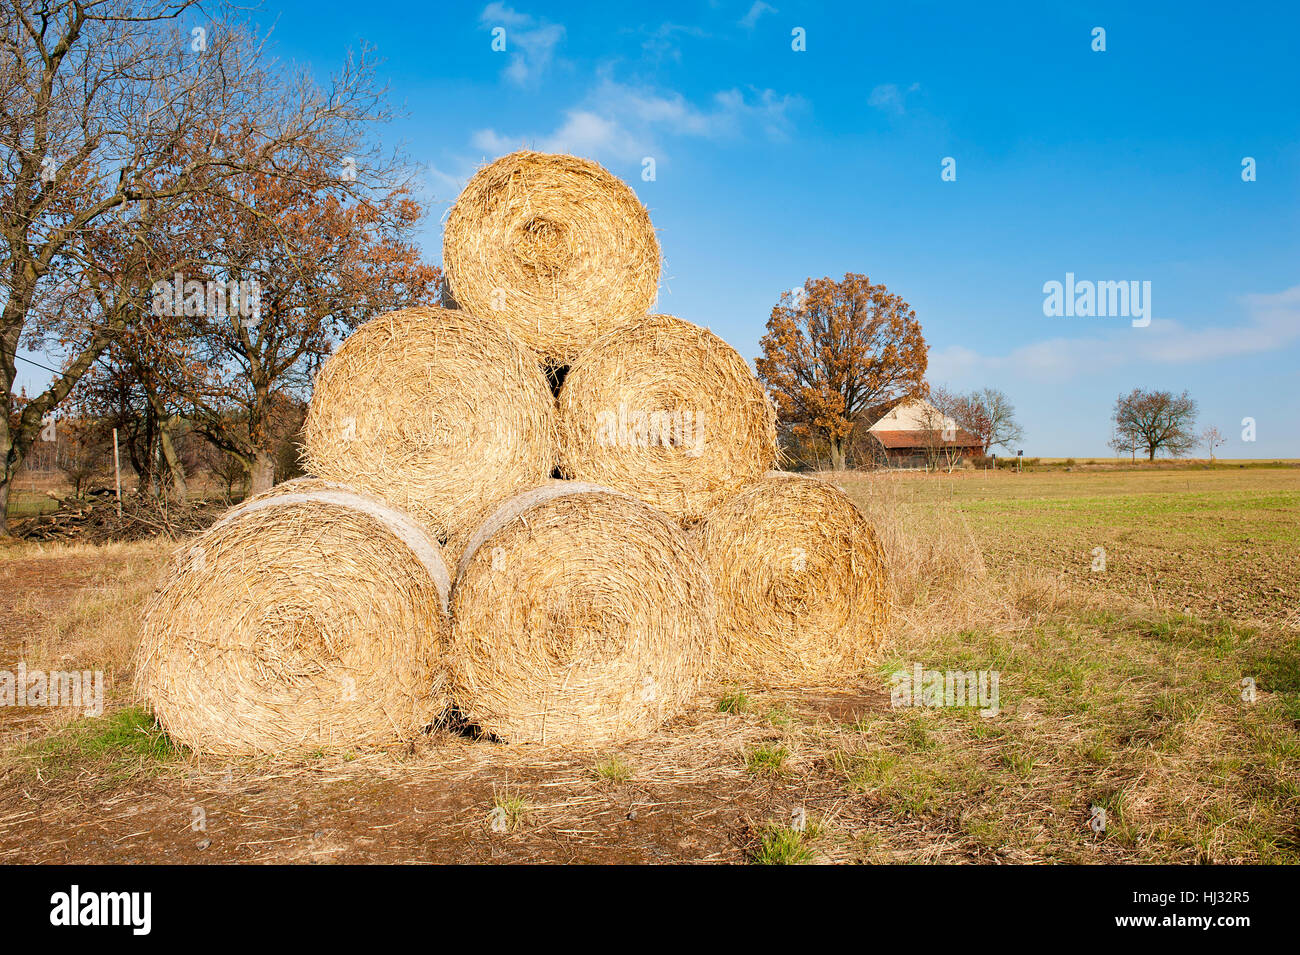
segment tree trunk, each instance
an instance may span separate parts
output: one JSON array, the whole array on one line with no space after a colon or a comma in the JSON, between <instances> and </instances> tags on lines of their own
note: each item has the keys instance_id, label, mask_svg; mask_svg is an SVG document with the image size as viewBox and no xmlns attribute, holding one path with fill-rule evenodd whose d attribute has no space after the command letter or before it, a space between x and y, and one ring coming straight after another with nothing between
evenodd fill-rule
<instances>
[{"instance_id":1,"label":"tree trunk","mask_svg":"<svg viewBox=\"0 0 1300 955\"><path fill-rule=\"evenodd\" d=\"M188 494L183 465L175 449L171 434L176 419L174 415L171 419L161 422L159 437L162 452L172 484L172 493L176 500L183 503L187 500Z\"/></svg>"},{"instance_id":2,"label":"tree trunk","mask_svg":"<svg viewBox=\"0 0 1300 955\"><path fill-rule=\"evenodd\" d=\"M268 451L260 450L255 452L250 470L250 481L249 490L250 494L256 494L269 490L274 486L275 470L275 459Z\"/></svg>"},{"instance_id":3,"label":"tree trunk","mask_svg":"<svg viewBox=\"0 0 1300 955\"><path fill-rule=\"evenodd\" d=\"M21 276L15 273L8 283L6 301L0 317L4 331L0 338L0 385L5 390L0 399L0 536L8 536L7 506L11 484L16 477L26 450L21 443L22 418L15 416L13 386L16 376L15 358L25 317L34 293L34 281L16 282Z\"/></svg>"},{"instance_id":4,"label":"tree trunk","mask_svg":"<svg viewBox=\"0 0 1300 955\"><path fill-rule=\"evenodd\" d=\"M143 501L151 496L154 482L154 475L155 469L152 443L147 434L142 437L144 450L142 455L136 449L136 442L128 437L124 444L130 449L129 453L130 463L137 476L137 485L136 492L139 498Z\"/></svg>"},{"instance_id":5,"label":"tree trunk","mask_svg":"<svg viewBox=\"0 0 1300 955\"><path fill-rule=\"evenodd\" d=\"M1148 460L1153 463L1156 451L1156 448L1153 446L1149 448L1149 453Z\"/></svg>"},{"instance_id":6,"label":"tree trunk","mask_svg":"<svg viewBox=\"0 0 1300 955\"><path fill-rule=\"evenodd\" d=\"M844 439L841 437L831 437L829 441L829 446L832 470L837 471L841 471L845 470L845 456Z\"/></svg>"}]
</instances>

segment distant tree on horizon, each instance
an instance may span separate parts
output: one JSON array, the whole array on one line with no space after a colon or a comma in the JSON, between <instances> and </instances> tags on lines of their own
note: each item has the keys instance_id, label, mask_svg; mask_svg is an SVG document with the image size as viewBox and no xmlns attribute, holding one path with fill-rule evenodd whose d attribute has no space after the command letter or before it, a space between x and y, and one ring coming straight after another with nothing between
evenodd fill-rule
<instances>
[{"instance_id":1,"label":"distant tree on horizon","mask_svg":"<svg viewBox=\"0 0 1300 955\"><path fill-rule=\"evenodd\" d=\"M1206 447L1209 453L1209 461L1213 464L1215 448L1224 444L1226 439L1216 426L1209 426L1201 433L1201 444Z\"/></svg>"},{"instance_id":2,"label":"distant tree on horizon","mask_svg":"<svg viewBox=\"0 0 1300 955\"><path fill-rule=\"evenodd\" d=\"M1197 446L1199 439L1194 430L1197 411L1196 403L1185 390L1180 396L1168 391L1146 391L1136 387L1131 393L1117 397L1113 413L1114 435L1109 445L1117 450L1144 451L1150 461L1154 461L1157 451L1164 451L1176 457L1184 455Z\"/></svg>"},{"instance_id":3,"label":"distant tree on horizon","mask_svg":"<svg viewBox=\"0 0 1300 955\"><path fill-rule=\"evenodd\" d=\"M993 447L1000 446L1011 452L1012 445L1023 437L1023 429L1016 420L1014 406L1004 392L998 389L985 387L967 393L951 395L945 405L940 405L948 416L952 417L961 428L980 441L982 454L987 456Z\"/></svg>"}]
</instances>

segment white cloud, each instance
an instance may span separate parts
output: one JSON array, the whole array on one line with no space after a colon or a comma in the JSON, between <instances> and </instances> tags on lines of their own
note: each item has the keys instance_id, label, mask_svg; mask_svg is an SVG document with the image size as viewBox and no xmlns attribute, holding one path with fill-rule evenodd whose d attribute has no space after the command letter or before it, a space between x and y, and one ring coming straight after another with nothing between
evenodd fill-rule
<instances>
[{"instance_id":1,"label":"white cloud","mask_svg":"<svg viewBox=\"0 0 1300 955\"><path fill-rule=\"evenodd\" d=\"M889 83L874 87L868 101L870 106L886 111L899 113L903 112L903 101L902 96L896 84Z\"/></svg>"},{"instance_id":2,"label":"white cloud","mask_svg":"<svg viewBox=\"0 0 1300 955\"><path fill-rule=\"evenodd\" d=\"M473 133L471 137L471 145L476 149L490 155L509 152L525 144L521 141L517 142L499 134L494 129L482 129Z\"/></svg>"},{"instance_id":3,"label":"white cloud","mask_svg":"<svg viewBox=\"0 0 1300 955\"><path fill-rule=\"evenodd\" d=\"M599 151L607 151L623 157L638 157L636 137L620 125L618 121L587 110L574 110L569 112L563 125L551 136L547 146L548 151L584 155Z\"/></svg>"},{"instance_id":4,"label":"white cloud","mask_svg":"<svg viewBox=\"0 0 1300 955\"><path fill-rule=\"evenodd\" d=\"M769 89L745 92L735 88L718 92L706 106L695 105L679 93L603 80L582 102L566 111L559 127L547 133L525 137L505 135L492 128L476 131L471 144L486 153L495 154L519 148L525 141L544 151L563 151L627 161L638 161L645 156L662 156L665 138L721 139L739 137L754 129L775 140L787 137L791 127L790 113L802 104L798 96L780 95Z\"/></svg>"},{"instance_id":5,"label":"white cloud","mask_svg":"<svg viewBox=\"0 0 1300 955\"><path fill-rule=\"evenodd\" d=\"M517 11L498 0L486 5L480 16L480 24L487 28L504 27L506 31L506 53L508 60L502 74L515 85L525 85L547 71L553 62L555 49L565 37L565 27Z\"/></svg>"},{"instance_id":6,"label":"white cloud","mask_svg":"<svg viewBox=\"0 0 1300 955\"><path fill-rule=\"evenodd\" d=\"M501 2L492 2L485 7L480 16L480 21L485 24L500 25L508 28L517 27L528 27L534 21L530 15L517 12L512 8Z\"/></svg>"},{"instance_id":7,"label":"white cloud","mask_svg":"<svg viewBox=\"0 0 1300 955\"><path fill-rule=\"evenodd\" d=\"M759 19L766 12L775 13L779 12L776 8L767 3L762 0L757 0L752 5L746 15L738 21L741 26L748 30L754 29Z\"/></svg>"},{"instance_id":8,"label":"white cloud","mask_svg":"<svg viewBox=\"0 0 1300 955\"><path fill-rule=\"evenodd\" d=\"M868 103L871 107L879 109L884 112L896 115L901 115L905 112L907 94L919 90L920 84L915 82L904 91L897 84L888 83L875 86L869 96Z\"/></svg>"},{"instance_id":9,"label":"white cloud","mask_svg":"<svg viewBox=\"0 0 1300 955\"><path fill-rule=\"evenodd\" d=\"M469 175L459 175L439 168L432 164L428 164L426 174L427 180L425 184L427 201L438 202L445 201L448 196L453 197L459 194L468 180Z\"/></svg>"},{"instance_id":10,"label":"white cloud","mask_svg":"<svg viewBox=\"0 0 1300 955\"><path fill-rule=\"evenodd\" d=\"M715 114L721 113L720 121L725 128L728 119L737 129L748 123L756 124L771 139L786 139L793 125L788 113L802 105L802 99L796 95L779 95L771 89L751 89L752 97L748 97L737 88L715 94L715 102L720 108Z\"/></svg>"},{"instance_id":11,"label":"white cloud","mask_svg":"<svg viewBox=\"0 0 1300 955\"><path fill-rule=\"evenodd\" d=\"M1247 295L1242 299L1249 317L1244 323L1192 329L1172 319L1154 319L1147 328L1132 328L1127 319L1043 319L1050 322L1122 323L1105 332L1085 337L1055 337L1027 344L1001 355L985 355L963 346L952 346L930 354L930 376L935 380L967 380L993 373L1018 373L1038 380L1063 380L1129 364L1180 364L1201 362L1283 349L1300 340L1300 284L1279 293Z\"/></svg>"},{"instance_id":12,"label":"white cloud","mask_svg":"<svg viewBox=\"0 0 1300 955\"><path fill-rule=\"evenodd\" d=\"M677 35L703 39L709 35L702 29L698 27L665 22L648 34L641 47L647 55L656 60L667 58L677 61L681 61L681 52L675 41Z\"/></svg>"}]
</instances>

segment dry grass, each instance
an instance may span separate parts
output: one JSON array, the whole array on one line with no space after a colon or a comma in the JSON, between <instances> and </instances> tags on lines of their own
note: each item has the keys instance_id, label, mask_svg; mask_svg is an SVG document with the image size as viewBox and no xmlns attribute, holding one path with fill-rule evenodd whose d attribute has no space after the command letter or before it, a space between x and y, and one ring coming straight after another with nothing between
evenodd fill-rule
<instances>
[{"instance_id":1,"label":"dry grass","mask_svg":"<svg viewBox=\"0 0 1300 955\"><path fill-rule=\"evenodd\" d=\"M905 478L882 474L868 479L858 476L836 486L850 493L876 534L884 552L896 622L893 631L898 644L932 632L960 630L970 627L1012 625L1018 620L1006 582L1000 583L991 578L980 546L960 510L948 506L916 507L910 501ZM825 479L845 481L844 475L824 474ZM1018 581L1016 587L1034 586L1031 581Z\"/></svg>"},{"instance_id":2,"label":"dry grass","mask_svg":"<svg viewBox=\"0 0 1300 955\"><path fill-rule=\"evenodd\" d=\"M559 467L567 477L605 485L639 498L681 521L698 520L714 505L772 469L776 462L775 411L748 363L732 347L709 331L669 315L656 315L597 340L574 361L559 393Z\"/></svg>"},{"instance_id":3,"label":"dry grass","mask_svg":"<svg viewBox=\"0 0 1300 955\"><path fill-rule=\"evenodd\" d=\"M174 543L165 539L139 543L98 545L66 544L33 545L7 552L13 557L37 555L43 564L90 561L99 567L77 591L70 603L63 611L45 616L21 655L30 665L48 670L101 670L110 675L129 673L139 638L139 624L145 605L159 587Z\"/></svg>"},{"instance_id":4,"label":"dry grass","mask_svg":"<svg viewBox=\"0 0 1300 955\"><path fill-rule=\"evenodd\" d=\"M598 335L644 315L656 298L659 275L659 246L647 212L629 187L595 162L572 156L519 151L500 158L476 172L448 214L443 239L445 269L452 296L461 309L500 320L525 343L552 364L564 367Z\"/></svg>"}]
</instances>

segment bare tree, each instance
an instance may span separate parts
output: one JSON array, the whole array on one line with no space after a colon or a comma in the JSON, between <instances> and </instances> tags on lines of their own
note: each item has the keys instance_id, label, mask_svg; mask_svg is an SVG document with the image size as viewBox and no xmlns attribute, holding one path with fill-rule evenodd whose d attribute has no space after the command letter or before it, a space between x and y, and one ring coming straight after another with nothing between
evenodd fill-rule
<instances>
[{"instance_id":1,"label":"bare tree","mask_svg":"<svg viewBox=\"0 0 1300 955\"><path fill-rule=\"evenodd\" d=\"M1130 453L1134 461L1138 444L1137 435L1126 426L1122 428L1116 425L1113 429L1111 438L1107 442L1108 446L1114 450L1121 458L1124 453Z\"/></svg>"},{"instance_id":2,"label":"bare tree","mask_svg":"<svg viewBox=\"0 0 1300 955\"><path fill-rule=\"evenodd\" d=\"M969 408L966 396L951 392L943 387L933 387L930 392L927 406L922 410L921 419L927 433L927 456L935 467L942 464L950 474L960 460L962 452L958 432L962 427L960 416L968 412Z\"/></svg>"},{"instance_id":3,"label":"bare tree","mask_svg":"<svg viewBox=\"0 0 1300 955\"><path fill-rule=\"evenodd\" d=\"M200 453L200 462L208 471L211 476L221 482L223 489L223 497L229 503L235 484L243 480L247 473L244 462L209 442L205 442Z\"/></svg>"},{"instance_id":4,"label":"bare tree","mask_svg":"<svg viewBox=\"0 0 1300 955\"><path fill-rule=\"evenodd\" d=\"M159 491L154 468L158 447L158 421L151 414L138 381L132 370L115 361L107 361L113 350L111 345L109 351L85 374L62 406L75 418L100 420L107 428L119 431L121 451L137 477L137 493L143 498ZM29 467L32 457L30 453L27 460Z\"/></svg>"},{"instance_id":5,"label":"bare tree","mask_svg":"<svg viewBox=\"0 0 1300 955\"><path fill-rule=\"evenodd\" d=\"M979 442L982 454L987 456L993 447L1001 446L1010 451L1015 443L1023 437L1023 431L1016 419L1014 407L1008 397L1002 391L992 388L984 388L965 393L951 393L943 389L937 390L942 404L932 396L931 401L940 406L944 413L955 420L959 427Z\"/></svg>"},{"instance_id":6,"label":"bare tree","mask_svg":"<svg viewBox=\"0 0 1300 955\"><path fill-rule=\"evenodd\" d=\"M980 439L983 454L987 455L993 447L1002 447L1008 451L1023 438L1023 429L1016 420L1014 406L1004 392L988 387L966 394L956 417L966 430ZM964 417L969 424L962 422Z\"/></svg>"},{"instance_id":7,"label":"bare tree","mask_svg":"<svg viewBox=\"0 0 1300 955\"><path fill-rule=\"evenodd\" d=\"M67 418L57 423L57 465L72 484L75 498L81 499L91 479L105 470L105 458L109 445L103 425L98 421L86 418Z\"/></svg>"},{"instance_id":8,"label":"bare tree","mask_svg":"<svg viewBox=\"0 0 1300 955\"><path fill-rule=\"evenodd\" d=\"M1225 437L1216 426L1209 426L1201 434L1200 439L1200 443L1207 448L1209 455L1209 462L1213 463L1215 456L1215 448L1222 445L1227 441Z\"/></svg>"},{"instance_id":9,"label":"bare tree","mask_svg":"<svg viewBox=\"0 0 1300 955\"><path fill-rule=\"evenodd\" d=\"M926 399L918 407L919 440L925 459L927 468L936 470L945 465L950 472L956 463L949 452L956 439L956 423L947 412L954 404L957 397L940 386L929 390Z\"/></svg>"},{"instance_id":10,"label":"bare tree","mask_svg":"<svg viewBox=\"0 0 1300 955\"><path fill-rule=\"evenodd\" d=\"M0 0L0 335L0 533L7 532L5 514L10 485L47 415L60 403L131 319L143 291L113 266L122 262L120 242L105 242L113 227L131 236L138 255L170 203L212 190L225 178L252 168L276 174L278 156L288 147L316 149L319 164L341 166L348 153L363 169L368 154L360 150L362 124L381 115L370 67L350 60L324 91L304 72L287 78L256 35L236 22L225 7L212 14L185 0ZM61 369L41 393L20 404L14 394L18 347L52 344L62 349ZM33 326L43 316L52 320L49 339L32 341ZM191 10L204 24L182 32L177 18ZM70 299L93 297L90 308L67 308ZM85 318L78 327L65 319L69 314Z\"/></svg>"},{"instance_id":11,"label":"bare tree","mask_svg":"<svg viewBox=\"0 0 1300 955\"><path fill-rule=\"evenodd\" d=\"M1197 445L1198 439L1194 432L1197 410L1195 402L1186 391L1177 396L1167 391L1147 391L1135 389L1127 395L1122 395L1117 399L1113 415L1116 435L1124 435L1123 440L1133 442L1133 448L1146 451L1149 461L1154 461L1157 452L1162 450L1174 456L1184 455Z\"/></svg>"}]
</instances>

